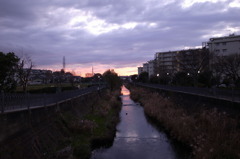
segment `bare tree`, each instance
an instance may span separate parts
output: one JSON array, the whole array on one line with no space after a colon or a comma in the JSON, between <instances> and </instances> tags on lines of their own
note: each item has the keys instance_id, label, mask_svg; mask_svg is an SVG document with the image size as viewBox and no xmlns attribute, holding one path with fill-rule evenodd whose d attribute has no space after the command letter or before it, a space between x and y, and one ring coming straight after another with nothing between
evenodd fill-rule
<instances>
[{"instance_id":1,"label":"bare tree","mask_svg":"<svg viewBox=\"0 0 240 159\"><path fill-rule=\"evenodd\" d=\"M31 72L33 67L34 66L32 61L30 57L26 54L21 58L21 59L18 66L18 76L19 82L22 87L24 92L28 91L27 90L27 85L30 79Z\"/></svg>"},{"instance_id":2,"label":"bare tree","mask_svg":"<svg viewBox=\"0 0 240 159\"><path fill-rule=\"evenodd\" d=\"M181 72L186 72L187 74L188 75L192 77L194 81L194 86L196 86L197 82L197 78L199 73L209 71L209 64L210 56L209 51L205 48L201 49L192 49L180 51L176 57L175 61L175 65L176 69L177 70Z\"/></svg>"},{"instance_id":3,"label":"bare tree","mask_svg":"<svg viewBox=\"0 0 240 159\"><path fill-rule=\"evenodd\" d=\"M215 60L213 65L214 73L223 78L228 78L226 79L232 80L233 84L238 85L238 83L240 79L240 54L232 54L228 56L219 56L215 57Z\"/></svg>"}]
</instances>

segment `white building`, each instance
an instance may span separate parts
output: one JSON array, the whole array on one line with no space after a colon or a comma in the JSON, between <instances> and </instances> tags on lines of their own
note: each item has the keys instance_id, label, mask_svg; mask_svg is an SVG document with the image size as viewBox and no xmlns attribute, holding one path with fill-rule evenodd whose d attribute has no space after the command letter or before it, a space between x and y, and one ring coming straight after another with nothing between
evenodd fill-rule
<instances>
[{"instance_id":1,"label":"white building","mask_svg":"<svg viewBox=\"0 0 240 159\"><path fill-rule=\"evenodd\" d=\"M148 63L144 63L143 66L143 72L148 72L149 66L149 64Z\"/></svg>"},{"instance_id":2,"label":"white building","mask_svg":"<svg viewBox=\"0 0 240 159\"><path fill-rule=\"evenodd\" d=\"M149 77L153 75L154 75L154 60L152 60L148 61L148 62L143 64L143 67L138 67L138 75L139 75L143 72L147 72L149 76Z\"/></svg>"},{"instance_id":3,"label":"white building","mask_svg":"<svg viewBox=\"0 0 240 159\"><path fill-rule=\"evenodd\" d=\"M52 71L50 70L33 69L32 69L30 73L29 79L29 83L30 85L39 84L49 83L51 79L52 73Z\"/></svg>"},{"instance_id":4,"label":"white building","mask_svg":"<svg viewBox=\"0 0 240 159\"><path fill-rule=\"evenodd\" d=\"M153 76L154 74L154 60L150 60L152 61L148 61L148 71L149 77Z\"/></svg>"},{"instance_id":5,"label":"white building","mask_svg":"<svg viewBox=\"0 0 240 159\"><path fill-rule=\"evenodd\" d=\"M232 54L236 54L234 53L240 54L240 35L235 35L233 34L228 36L215 38L210 38L209 42L207 42L210 53L214 53L218 55L225 56Z\"/></svg>"}]
</instances>

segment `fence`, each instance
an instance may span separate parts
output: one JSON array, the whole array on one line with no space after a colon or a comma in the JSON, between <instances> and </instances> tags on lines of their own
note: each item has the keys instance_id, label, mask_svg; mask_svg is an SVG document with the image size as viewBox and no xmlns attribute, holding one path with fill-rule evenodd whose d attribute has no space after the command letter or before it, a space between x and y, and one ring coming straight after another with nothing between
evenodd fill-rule
<instances>
[{"instance_id":1,"label":"fence","mask_svg":"<svg viewBox=\"0 0 240 159\"><path fill-rule=\"evenodd\" d=\"M30 109L36 107L41 107L49 105L58 103L58 102L73 98L82 95L90 93L96 91L101 90L105 88L105 86L101 85L103 86L95 86L87 88L75 90L67 91L62 92L54 94L39 94L19 93L1 93L0 98L0 113L15 111L17 111L25 109Z\"/></svg>"},{"instance_id":2,"label":"fence","mask_svg":"<svg viewBox=\"0 0 240 159\"><path fill-rule=\"evenodd\" d=\"M178 92L189 94L193 94L196 95L209 97L213 98L226 100L234 102L240 103L240 90L229 89L213 88L200 88L192 87L174 86L165 85L155 84L149 84L137 83L137 85L148 87L165 90L169 91Z\"/></svg>"}]
</instances>

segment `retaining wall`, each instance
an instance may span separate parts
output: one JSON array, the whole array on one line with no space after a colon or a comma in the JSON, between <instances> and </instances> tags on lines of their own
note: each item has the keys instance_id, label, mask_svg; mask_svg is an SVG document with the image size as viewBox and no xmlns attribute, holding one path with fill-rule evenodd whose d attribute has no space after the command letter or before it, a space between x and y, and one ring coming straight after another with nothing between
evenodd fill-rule
<instances>
[{"instance_id":1,"label":"retaining wall","mask_svg":"<svg viewBox=\"0 0 240 159\"><path fill-rule=\"evenodd\" d=\"M59 141L63 139L68 137L68 132L64 130L61 130L61 122L57 122L62 113L70 112L80 117L87 113L87 112L91 111L91 107L99 97L99 93L94 92L84 95L70 99L51 105L45 107L41 107L32 109L6 113L0 114L0 127L1 125L0 134L0 158L19 158L17 159L26 158L43 158L43 156L52 156L48 153L52 153L54 151L55 147L59 145Z\"/></svg>"}]
</instances>

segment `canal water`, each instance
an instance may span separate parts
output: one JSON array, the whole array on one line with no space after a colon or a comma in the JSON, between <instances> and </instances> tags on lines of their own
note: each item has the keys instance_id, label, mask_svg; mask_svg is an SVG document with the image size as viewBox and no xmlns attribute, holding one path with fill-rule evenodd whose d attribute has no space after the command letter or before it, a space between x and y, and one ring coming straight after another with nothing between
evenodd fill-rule
<instances>
[{"instance_id":1,"label":"canal water","mask_svg":"<svg viewBox=\"0 0 240 159\"><path fill-rule=\"evenodd\" d=\"M117 127L116 137L115 138L112 147L108 148L103 148L97 149L93 151L91 159L179 159L178 155L174 152L174 148L171 145L166 135L158 130L148 122L147 118L145 116L143 108L137 103L136 103L130 99L130 91L123 86L122 89L122 102L123 106L120 114L121 120Z\"/></svg>"}]
</instances>

